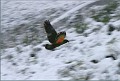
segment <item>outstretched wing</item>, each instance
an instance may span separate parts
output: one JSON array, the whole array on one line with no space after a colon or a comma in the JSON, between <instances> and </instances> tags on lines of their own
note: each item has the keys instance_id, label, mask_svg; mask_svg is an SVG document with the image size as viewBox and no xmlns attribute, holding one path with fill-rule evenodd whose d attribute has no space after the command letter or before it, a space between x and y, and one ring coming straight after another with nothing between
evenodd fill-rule
<instances>
[{"instance_id":1,"label":"outstretched wing","mask_svg":"<svg viewBox=\"0 0 120 81\"><path fill-rule=\"evenodd\" d=\"M66 36L66 32L60 32L57 36L55 42L56 44L60 44L63 43L64 40Z\"/></svg>"},{"instance_id":2,"label":"outstretched wing","mask_svg":"<svg viewBox=\"0 0 120 81\"><path fill-rule=\"evenodd\" d=\"M50 43L54 43L57 36L57 33L50 23L49 20L45 20L47 21L44 21L44 27L47 34L47 37Z\"/></svg>"}]
</instances>

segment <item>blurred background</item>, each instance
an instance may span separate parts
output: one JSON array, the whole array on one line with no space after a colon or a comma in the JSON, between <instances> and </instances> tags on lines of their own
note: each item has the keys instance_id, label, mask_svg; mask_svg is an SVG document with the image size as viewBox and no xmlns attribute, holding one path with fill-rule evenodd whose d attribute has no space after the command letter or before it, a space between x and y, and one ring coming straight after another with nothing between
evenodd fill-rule
<instances>
[{"instance_id":1,"label":"blurred background","mask_svg":"<svg viewBox=\"0 0 120 81\"><path fill-rule=\"evenodd\" d=\"M30 0L1 0L1 29L0 33L1 61L1 79L4 80L120 80L120 35L120 0L44 0L34 0L36 1ZM66 31L68 40L71 42L57 48L53 51L46 50L43 46L43 44L48 43L47 39L43 24L44 20L49 20L57 32Z\"/></svg>"}]
</instances>

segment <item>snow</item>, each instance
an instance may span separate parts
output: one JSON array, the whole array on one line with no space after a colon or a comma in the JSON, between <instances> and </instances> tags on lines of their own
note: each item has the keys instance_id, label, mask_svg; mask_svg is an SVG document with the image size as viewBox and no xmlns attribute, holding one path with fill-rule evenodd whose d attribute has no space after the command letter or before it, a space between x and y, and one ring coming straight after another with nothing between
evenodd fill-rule
<instances>
[{"instance_id":1,"label":"snow","mask_svg":"<svg viewBox=\"0 0 120 81\"><path fill-rule=\"evenodd\" d=\"M4 80L74 80L72 79L79 80L79 79L84 80L88 79L91 80L120 80L120 35L120 31L116 30L115 30L111 32L113 34L109 35L108 34L108 30L109 24L111 24L116 27L120 27L120 20L117 20L113 22L109 22L108 24L105 24L101 22L97 22L95 21L91 18L86 18L85 21L88 24L89 28L82 34L88 34L87 38L85 36L75 32L75 28L70 28L66 30L67 35L66 39L67 38L70 42L67 43L58 47L53 51L47 50L42 46L47 43L49 42L46 40L41 43L37 45L30 45L24 46L23 44L19 45L15 46L17 47L8 48L1 50L1 79ZM65 7L66 12L62 13L58 18L53 19L52 24L56 23L65 18L69 16L78 10L96 1L53 1L55 2L47 1L39 1L41 2L35 1L36 2L30 1L29 2L23 1L3 1L2 4L2 16L2 24L5 29L8 27L8 23L10 28L11 27L19 23L32 22L28 20L23 21L25 17L21 15L25 15L28 13L36 15L38 16L33 16L35 17L43 17L39 15L38 14L43 11L41 10L49 9L50 7L59 9L60 8ZM11 18L19 19L17 20L11 21ZM36 56L32 57L31 58L31 54L33 54ZM59 5L54 5L57 4Z\"/></svg>"},{"instance_id":2,"label":"snow","mask_svg":"<svg viewBox=\"0 0 120 81\"><path fill-rule=\"evenodd\" d=\"M2 11L1 16L2 14L1 21L2 19L1 25L3 26L2 28L2 32L6 31L8 29L6 28L11 28L22 23L22 24L26 23L33 22L40 17L42 18L45 14L46 13L43 13L44 10L57 9L55 10L60 9L64 6L65 6L65 11L70 9L75 6L79 5L82 2L76 1L53 1L55 0L47 1L24 1L26 0L22 1L4 1L2 0L1 3L1 13ZM29 16L29 19L26 18ZM57 11L56 13L58 13ZM60 12L59 13L60 15Z\"/></svg>"},{"instance_id":3,"label":"snow","mask_svg":"<svg viewBox=\"0 0 120 81\"><path fill-rule=\"evenodd\" d=\"M88 2L84 2L72 9L68 11L59 17L55 19L53 19L55 20L50 23L53 24L63 19L76 11L81 9L87 5L92 3L96 1L86 1Z\"/></svg>"},{"instance_id":4,"label":"snow","mask_svg":"<svg viewBox=\"0 0 120 81\"><path fill-rule=\"evenodd\" d=\"M110 24L117 28L120 28L120 20L117 21L109 23Z\"/></svg>"}]
</instances>

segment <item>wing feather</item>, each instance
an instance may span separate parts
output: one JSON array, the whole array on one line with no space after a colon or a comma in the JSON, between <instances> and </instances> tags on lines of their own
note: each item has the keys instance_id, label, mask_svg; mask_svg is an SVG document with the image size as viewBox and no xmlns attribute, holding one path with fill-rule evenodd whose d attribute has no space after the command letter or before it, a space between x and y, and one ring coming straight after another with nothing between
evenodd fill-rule
<instances>
[{"instance_id":1,"label":"wing feather","mask_svg":"<svg viewBox=\"0 0 120 81\"><path fill-rule=\"evenodd\" d=\"M47 34L47 37L50 43L54 43L57 36L57 33L53 27L50 23L49 20L45 20L47 21L44 21L44 27Z\"/></svg>"}]
</instances>

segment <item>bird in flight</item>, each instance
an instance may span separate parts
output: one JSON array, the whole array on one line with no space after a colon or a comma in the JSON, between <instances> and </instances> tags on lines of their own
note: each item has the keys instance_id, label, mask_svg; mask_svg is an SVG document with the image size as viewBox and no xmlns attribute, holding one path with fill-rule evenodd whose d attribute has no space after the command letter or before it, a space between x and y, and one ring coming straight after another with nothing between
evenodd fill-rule
<instances>
[{"instance_id":1,"label":"bird in flight","mask_svg":"<svg viewBox=\"0 0 120 81\"><path fill-rule=\"evenodd\" d=\"M44 45L46 49L51 50L52 50L57 47L68 42L69 42L66 38L65 40L66 34L66 32L62 32L58 33L56 32L52 25L51 25L49 20L45 20L44 23L44 27L47 35L48 41L52 44L48 44Z\"/></svg>"}]
</instances>

